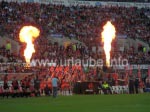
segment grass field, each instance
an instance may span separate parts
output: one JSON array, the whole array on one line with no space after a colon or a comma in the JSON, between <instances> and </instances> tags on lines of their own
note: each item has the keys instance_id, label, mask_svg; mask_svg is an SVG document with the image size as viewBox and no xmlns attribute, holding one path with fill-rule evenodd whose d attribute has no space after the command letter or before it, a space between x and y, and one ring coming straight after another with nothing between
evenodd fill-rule
<instances>
[{"instance_id":1,"label":"grass field","mask_svg":"<svg viewBox=\"0 0 150 112\"><path fill-rule=\"evenodd\" d=\"M84 95L64 96L59 96L56 98L55 99L51 97L42 97L34 98L36 97L30 98L12 98L4 99L0 98L0 112L150 112L150 94L139 94L137 95Z\"/></svg>"}]
</instances>

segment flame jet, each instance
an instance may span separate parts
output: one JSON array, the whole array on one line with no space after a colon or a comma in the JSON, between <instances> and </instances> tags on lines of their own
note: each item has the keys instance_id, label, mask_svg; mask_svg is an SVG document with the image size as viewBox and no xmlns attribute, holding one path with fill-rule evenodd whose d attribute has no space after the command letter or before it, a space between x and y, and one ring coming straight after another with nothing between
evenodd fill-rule
<instances>
[{"instance_id":1,"label":"flame jet","mask_svg":"<svg viewBox=\"0 0 150 112\"><path fill-rule=\"evenodd\" d=\"M103 32L101 33L102 39L103 44L104 42L104 49L106 57L106 66L109 67L110 65L110 58L111 44L112 40L116 37L115 36L116 31L114 25L113 26L109 20L103 27Z\"/></svg>"},{"instance_id":2,"label":"flame jet","mask_svg":"<svg viewBox=\"0 0 150 112\"><path fill-rule=\"evenodd\" d=\"M24 55L27 66L28 65L30 64L30 60L32 56L32 55L35 51L33 41L34 43L34 41L40 34L40 30L37 28L33 26L23 26L25 27L21 28L19 35L19 38L21 42L25 42L26 43L26 47L24 51Z\"/></svg>"}]
</instances>

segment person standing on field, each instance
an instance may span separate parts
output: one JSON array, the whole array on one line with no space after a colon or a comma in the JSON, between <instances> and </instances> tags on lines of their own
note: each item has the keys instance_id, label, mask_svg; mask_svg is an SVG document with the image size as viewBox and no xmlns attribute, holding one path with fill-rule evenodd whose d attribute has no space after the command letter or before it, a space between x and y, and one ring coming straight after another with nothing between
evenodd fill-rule
<instances>
[{"instance_id":1,"label":"person standing on field","mask_svg":"<svg viewBox=\"0 0 150 112\"><path fill-rule=\"evenodd\" d=\"M54 76L52 79L52 83L53 93L53 97L56 98L57 96L58 84L59 81L57 77Z\"/></svg>"}]
</instances>

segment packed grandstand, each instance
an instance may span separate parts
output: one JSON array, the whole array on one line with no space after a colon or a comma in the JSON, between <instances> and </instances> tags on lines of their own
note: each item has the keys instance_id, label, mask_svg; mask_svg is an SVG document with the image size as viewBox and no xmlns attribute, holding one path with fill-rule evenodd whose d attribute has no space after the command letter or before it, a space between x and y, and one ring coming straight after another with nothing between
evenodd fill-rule
<instances>
[{"instance_id":1,"label":"packed grandstand","mask_svg":"<svg viewBox=\"0 0 150 112\"><path fill-rule=\"evenodd\" d=\"M58 2L53 3L46 1L42 2L42 0L36 0L25 2L10 2L11 0L0 1L0 95L4 97L9 95L16 96L31 96L50 95L52 89L51 78L56 75L60 81L59 86L60 94L67 94L78 93L82 94L91 93L117 94L121 94L150 92L150 19L150 4L147 3L145 7L144 2L140 7L139 3L136 7L136 2L142 2L139 0L135 0L130 7L125 5L124 0L115 0L107 5L107 2L94 2L90 0L86 4L86 1L79 2L75 5L68 5L68 0L62 0L59 4ZM74 59L87 60L91 58L96 60L101 59L105 60L105 55L102 49L103 45L101 38L101 34L104 25L107 21L111 21L114 25L117 31L116 35L117 39L114 40L112 44L113 49L111 53L111 59L124 59L128 60L128 65L121 68L117 67L93 66L83 66L83 62L81 65L74 65L71 63L61 66L62 63L72 58ZM26 44L22 44L19 40L19 30L25 25L33 25L40 29L41 32L39 37L34 41L35 51L36 51L33 55L31 60L53 60L54 64L48 65L49 64L44 65L38 64L35 66L28 67L24 65L25 61L23 54ZM105 88L106 82L109 86L109 89ZM122 5L116 4L120 1ZM92 5L96 3L100 5ZM149 3L149 0L144 1Z\"/></svg>"}]
</instances>

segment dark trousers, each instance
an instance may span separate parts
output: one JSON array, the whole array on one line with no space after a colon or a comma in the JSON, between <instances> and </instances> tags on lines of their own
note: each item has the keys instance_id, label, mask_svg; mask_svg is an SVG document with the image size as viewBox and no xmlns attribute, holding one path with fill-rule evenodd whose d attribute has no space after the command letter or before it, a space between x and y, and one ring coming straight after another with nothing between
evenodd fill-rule
<instances>
[{"instance_id":1,"label":"dark trousers","mask_svg":"<svg viewBox=\"0 0 150 112\"><path fill-rule=\"evenodd\" d=\"M109 88L102 88L102 89L105 95L106 94L112 94L111 89Z\"/></svg>"},{"instance_id":2,"label":"dark trousers","mask_svg":"<svg viewBox=\"0 0 150 112\"><path fill-rule=\"evenodd\" d=\"M129 92L130 94L134 94L134 86L130 86L129 84Z\"/></svg>"},{"instance_id":3,"label":"dark trousers","mask_svg":"<svg viewBox=\"0 0 150 112\"><path fill-rule=\"evenodd\" d=\"M138 86L135 86L135 91L137 95L138 93Z\"/></svg>"},{"instance_id":4,"label":"dark trousers","mask_svg":"<svg viewBox=\"0 0 150 112\"><path fill-rule=\"evenodd\" d=\"M53 87L53 97L56 98L57 96L57 87Z\"/></svg>"}]
</instances>

